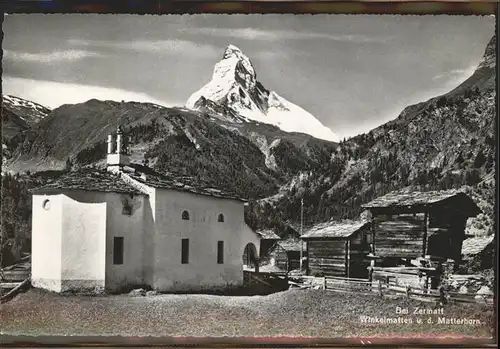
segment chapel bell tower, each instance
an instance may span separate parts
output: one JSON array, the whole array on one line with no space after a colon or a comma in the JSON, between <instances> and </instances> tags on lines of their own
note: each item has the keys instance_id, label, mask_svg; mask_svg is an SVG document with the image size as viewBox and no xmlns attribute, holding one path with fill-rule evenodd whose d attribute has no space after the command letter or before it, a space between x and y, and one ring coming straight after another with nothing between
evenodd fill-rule
<instances>
[{"instance_id":1,"label":"chapel bell tower","mask_svg":"<svg viewBox=\"0 0 500 349\"><path fill-rule=\"evenodd\" d=\"M114 144L113 136L112 134L108 135L107 144L107 170L111 172L115 172L121 170L122 168L130 163L129 155L127 150L124 146L125 142L125 137L122 130L119 125L116 135L116 144Z\"/></svg>"}]
</instances>

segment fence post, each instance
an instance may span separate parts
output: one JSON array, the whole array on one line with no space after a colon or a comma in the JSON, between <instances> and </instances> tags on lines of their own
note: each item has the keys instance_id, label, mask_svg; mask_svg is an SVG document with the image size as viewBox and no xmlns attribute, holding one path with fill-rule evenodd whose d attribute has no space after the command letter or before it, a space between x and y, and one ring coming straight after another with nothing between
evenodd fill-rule
<instances>
[{"instance_id":1,"label":"fence post","mask_svg":"<svg viewBox=\"0 0 500 349\"><path fill-rule=\"evenodd\" d=\"M382 290L382 284L381 280L378 280L378 292L380 297L384 296L383 295Z\"/></svg>"},{"instance_id":2,"label":"fence post","mask_svg":"<svg viewBox=\"0 0 500 349\"><path fill-rule=\"evenodd\" d=\"M409 298L410 298L411 291L411 287L412 286L408 285L406 287L406 297Z\"/></svg>"},{"instance_id":3,"label":"fence post","mask_svg":"<svg viewBox=\"0 0 500 349\"><path fill-rule=\"evenodd\" d=\"M327 288L327 286L326 277L323 277L323 289L326 290Z\"/></svg>"}]
</instances>

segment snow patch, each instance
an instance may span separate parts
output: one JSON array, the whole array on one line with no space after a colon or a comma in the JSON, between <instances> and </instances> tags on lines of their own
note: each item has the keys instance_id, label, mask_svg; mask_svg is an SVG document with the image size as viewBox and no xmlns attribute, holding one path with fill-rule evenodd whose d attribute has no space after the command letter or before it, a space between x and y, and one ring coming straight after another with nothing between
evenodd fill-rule
<instances>
[{"instance_id":1,"label":"snow patch","mask_svg":"<svg viewBox=\"0 0 500 349\"><path fill-rule=\"evenodd\" d=\"M273 140L270 145L265 137L255 132L251 132L249 136L252 141L258 146L261 151L265 156L265 165L270 169L276 171L278 168L275 157L270 151L280 143L280 139Z\"/></svg>"},{"instance_id":2,"label":"snow patch","mask_svg":"<svg viewBox=\"0 0 500 349\"><path fill-rule=\"evenodd\" d=\"M200 151L201 147L194 136L192 135L188 129L185 129L185 134L187 137L193 144L198 151L199 149Z\"/></svg>"}]
</instances>

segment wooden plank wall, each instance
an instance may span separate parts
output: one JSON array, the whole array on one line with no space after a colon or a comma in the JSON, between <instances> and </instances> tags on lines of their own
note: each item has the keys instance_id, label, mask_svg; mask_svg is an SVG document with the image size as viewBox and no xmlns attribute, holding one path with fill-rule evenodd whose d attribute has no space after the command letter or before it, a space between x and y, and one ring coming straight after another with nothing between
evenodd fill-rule
<instances>
[{"instance_id":1,"label":"wooden plank wall","mask_svg":"<svg viewBox=\"0 0 500 349\"><path fill-rule=\"evenodd\" d=\"M466 219L456 212L444 209L436 209L431 211L429 217L429 230L436 232L431 236L429 237L428 250L430 255L446 259L450 258L459 261L461 258L462 243L464 239L465 235Z\"/></svg>"},{"instance_id":2,"label":"wooden plank wall","mask_svg":"<svg viewBox=\"0 0 500 349\"><path fill-rule=\"evenodd\" d=\"M370 252L370 248L369 244L360 243L356 243L353 241L351 241L350 246L350 254L349 273L349 277L360 278L368 278L368 272L367 268L370 264L370 259L366 257Z\"/></svg>"},{"instance_id":3,"label":"wooden plank wall","mask_svg":"<svg viewBox=\"0 0 500 349\"><path fill-rule=\"evenodd\" d=\"M309 275L320 274L326 276L346 276L346 240L309 240L307 244L308 248L308 259Z\"/></svg>"},{"instance_id":4,"label":"wooden plank wall","mask_svg":"<svg viewBox=\"0 0 500 349\"><path fill-rule=\"evenodd\" d=\"M276 244L274 249L270 252L270 256L275 259L275 265L282 270L287 271L288 271L288 259L286 251L278 244Z\"/></svg>"},{"instance_id":5,"label":"wooden plank wall","mask_svg":"<svg viewBox=\"0 0 500 349\"><path fill-rule=\"evenodd\" d=\"M374 238L375 254L380 257L416 258L423 255L423 248L425 225L424 214L400 214L398 215L380 215L373 217L373 224L375 236Z\"/></svg>"}]
</instances>

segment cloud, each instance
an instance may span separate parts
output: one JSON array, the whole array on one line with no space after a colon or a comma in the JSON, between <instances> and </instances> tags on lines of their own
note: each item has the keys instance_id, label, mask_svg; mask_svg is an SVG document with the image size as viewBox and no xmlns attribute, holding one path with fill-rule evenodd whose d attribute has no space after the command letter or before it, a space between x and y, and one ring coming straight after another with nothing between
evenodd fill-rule
<instances>
[{"instance_id":1,"label":"cloud","mask_svg":"<svg viewBox=\"0 0 500 349\"><path fill-rule=\"evenodd\" d=\"M467 75L468 76L470 76L473 72L476 66L472 66L466 69L454 69L437 75L432 78L434 80L439 80L447 78L455 78Z\"/></svg>"},{"instance_id":2,"label":"cloud","mask_svg":"<svg viewBox=\"0 0 500 349\"><path fill-rule=\"evenodd\" d=\"M437 75L432 78L432 80L437 82L442 83L442 87L439 89L439 93L435 94L446 93L451 89L456 87L467 79L473 74L477 67L477 64L471 64L468 68L464 69L454 69Z\"/></svg>"},{"instance_id":3,"label":"cloud","mask_svg":"<svg viewBox=\"0 0 500 349\"><path fill-rule=\"evenodd\" d=\"M267 30L251 28L240 28L236 29L220 28L208 28L185 28L179 29L179 32L184 33L198 35L212 36L234 38L253 40L263 40L267 41L288 40L317 39L323 39L335 41L359 43L366 43L370 42L381 43L389 41L391 37L379 37L354 34L336 34L289 30Z\"/></svg>"},{"instance_id":4,"label":"cloud","mask_svg":"<svg viewBox=\"0 0 500 349\"><path fill-rule=\"evenodd\" d=\"M151 52L165 54L180 54L212 56L217 56L221 54L219 50L212 45L197 43L192 41L172 39L160 40L148 40L126 41L115 41L93 40L83 40L73 39L68 41L69 44L76 46L98 47L111 48L144 52Z\"/></svg>"},{"instance_id":5,"label":"cloud","mask_svg":"<svg viewBox=\"0 0 500 349\"><path fill-rule=\"evenodd\" d=\"M70 83L65 83L42 80L37 80L15 77L4 76L3 81L3 93L13 95L45 105L51 108L55 108L64 104L72 104L85 102L93 98L103 100L147 102L153 103L165 106L183 105L183 102L178 102L159 100L152 97L144 93L137 92L114 88Z\"/></svg>"},{"instance_id":6,"label":"cloud","mask_svg":"<svg viewBox=\"0 0 500 349\"><path fill-rule=\"evenodd\" d=\"M92 57L102 57L102 54L96 52L81 50L66 50L49 52L35 53L21 52L8 50L4 50L4 59L9 59L18 61L29 62L48 63L61 62L68 61L68 62L81 60L85 58Z\"/></svg>"}]
</instances>

